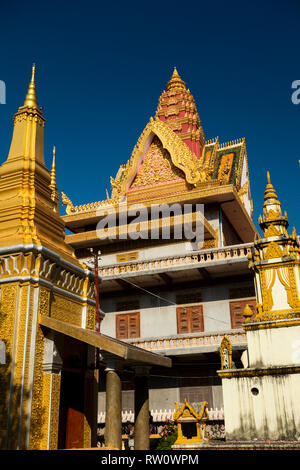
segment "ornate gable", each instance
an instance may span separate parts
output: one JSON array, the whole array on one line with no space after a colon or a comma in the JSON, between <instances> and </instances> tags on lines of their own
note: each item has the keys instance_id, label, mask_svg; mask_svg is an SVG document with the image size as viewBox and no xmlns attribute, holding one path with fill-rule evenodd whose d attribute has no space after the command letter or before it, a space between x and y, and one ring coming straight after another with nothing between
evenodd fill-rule
<instances>
[{"instance_id":1,"label":"ornate gable","mask_svg":"<svg viewBox=\"0 0 300 470\"><path fill-rule=\"evenodd\" d=\"M202 182L211 178L207 170L202 168L198 159L189 148L181 139L178 135L173 132L165 123L159 120L151 118L148 124L141 135L134 149L130 159L125 166L121 167L115 179L111 178L112 192L112 199L117 199L125 195L135 179L140 168L146 157L150 146L153 141L154 135L158 138L162 146L161 148L167 151L170 156L171 168L179 177L178 168L182 173L187 183L196 186L197 182ZM164 167L166 167L166 160L164 160Z\"/></svg>"},{"instance_id":2,"label":"ornate gable","mask_svg":"<svg viewBox=\"0 0 300 470\"><path fill-rule=\"evenodd\" d=\"M143 162L138 170L134 179L130 187L131 190L137 188L143 187L159 183L175 181L185 181L185 176L182 170L181 170L174 165L168 151L164 149L161 142L155 135Z\"/></svg>"}]
</instances>

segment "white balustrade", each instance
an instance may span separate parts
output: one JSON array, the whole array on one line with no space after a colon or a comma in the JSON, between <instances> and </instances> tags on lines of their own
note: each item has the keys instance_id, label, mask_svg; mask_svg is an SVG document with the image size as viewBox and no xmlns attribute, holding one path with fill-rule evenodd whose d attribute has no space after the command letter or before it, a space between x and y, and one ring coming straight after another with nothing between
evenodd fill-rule
<instances>
[{"instance_id":1,"label":"white balustrade","mask_svg":"<svg viewBox=\"0 0 300 470\"><path fill-rule=\"evenodd\" d=\"M175 411L175 407L174 409L155 410L151 410L150 412L154 422L164 422L167 420L172 420ZM220 420L224 420L224 410L222 407L221 409L215 408L208 409L209 420L213 421ZM134 424L135 416L133 410L122 410L122 423L130 422ZM98 424L105 424L106 413L102 411L98 413Z\"/></svg>"},{"instance_id":2,"label":"white balustrade","mask_svg":"<svg viewBox=\"0 0 300 470\"><path fill-rule=\"evenodd\" d=\"M146 338L140 339L138 338L124 339L124 341L138 347L151 351L161 351L169 349L184 348L194 348L204 346L220 346L222 340L225 334L233 344L242 344L246 343L246 333L241 330L231 331L222 331L222 333L216 332L193 333L182 335L161 337L157 338Z\"/></svg>"},{"instance_id":3,"label":"white balustrade","mask_svg":"<svg viewBox=\"0 0 300 470\"><path fill-rule=\"evenodd\" d=\"M99 275L103 278L114 276L126 273L145 272L152 270L157 270L166 268L168 269L172 269L172 267L176 267L193 264L197 264L200 265L214 261L221 262L225 259L247 258L248 254L252 252L253 244L244 244L235 246L220 248L215 248L208 250L201 250L189 255L179 256L177 255L157 258L145 261L132 261L109 265L100 267L99 271Z\"/></svg>"}]
</instances>

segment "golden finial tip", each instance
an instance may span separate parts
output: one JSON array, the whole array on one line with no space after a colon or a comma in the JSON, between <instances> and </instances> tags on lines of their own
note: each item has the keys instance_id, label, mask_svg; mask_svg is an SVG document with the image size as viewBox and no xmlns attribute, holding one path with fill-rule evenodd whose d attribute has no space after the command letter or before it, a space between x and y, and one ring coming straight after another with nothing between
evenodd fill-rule
<instances>
[{"instance_id":1,"label":"golden finial tip","mask_svg":"<svg viewBox=\"0 0 300 470\"><path fill-rule=\"evenodd\" d=\"M179 75L176 67L174 67L174 70L171 78L167 84L167 90L168 90L172 88L177 88L177 87L181 88L186 89L186 87L185 82L181 79L180 75Z\"/></svg>"},{"instance_id":2,"label":"golden finial tip","mask_svg":"<svg viewBox=\"0 0 300 470\"><path fill-rule=\"evenodd\" d=\"M35 85L35 63L33 63L32 68L32 74L30 83L28 89L24 104L23 106L38 108L38 104L37 99Z\"/></svg>"},{"instance_id":3,"label":"golden finial tip","mask_svg":"<svg viewBox=\"0 0 300 470\"><path fill-rule=\"evenodd\" d=\"M177 70L176 66L175 66L173 71L172 78L180 78L179 74Z\"/></svg>"},{"instance_id":4,"label":"golden finial tip","mask_svg":"<svg viewBox=\"0 0 300 470\"><path fill-rule=\"evenodd\" d=\"M269 171L267 171L267 184L271 184L270 175Z\"/></svg>"},{"instance_id":5,"label":"golden finial tip","mask_svg":"<svg viewBox=\"0 0 300 470\"><path fill-rule=\"evenodd\" d=\"M36 64L34 62L32 65L32 72L31 83L34 83L35 77Z\"/></svg>"}]
</instances>

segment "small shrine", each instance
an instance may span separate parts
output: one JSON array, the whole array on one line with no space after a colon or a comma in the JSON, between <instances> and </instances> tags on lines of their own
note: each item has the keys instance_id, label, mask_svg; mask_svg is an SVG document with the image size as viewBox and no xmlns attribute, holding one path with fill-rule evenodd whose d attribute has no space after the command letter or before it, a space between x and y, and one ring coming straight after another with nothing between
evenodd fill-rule
<instances>
[{"instance_id":1,"label":"small shrine","mask_svg":"<svg viewBox=\"0 0 300 470\"><path fill-rule=\"evenodd\" d=\"M228 337L224 336L221 343L219 351L220 352L221 364L221 370L226 369L231 369L232 367L232 344ZM252 315L252 310L251 313Z\"/></svg>"},{"instance_id":2,"label":"small shrine","mask_svg":"<svg viewBox=\"0 0 300 470\"><path fill-rule=\"evenodd\" d=\"M180 408L178 402L175 402L176 406L173 418L178 430L178 435L177 439L172 447L175 450L183 450L190 449L188 450L198 449L202 445L205 438L206 423L209 418L206 401L194 404L191 406L185 398L184 402Z\"/></svg>"}]
</instances>

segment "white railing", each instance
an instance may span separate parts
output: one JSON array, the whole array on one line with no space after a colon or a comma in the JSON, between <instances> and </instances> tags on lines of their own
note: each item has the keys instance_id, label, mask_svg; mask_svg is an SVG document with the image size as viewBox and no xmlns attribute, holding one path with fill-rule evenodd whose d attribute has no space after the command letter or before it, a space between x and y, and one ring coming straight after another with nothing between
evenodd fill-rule
<instances>
[{"instance_id":1,"label":"white railing","mask_svg":"<svg viewBox=\"0 0 300 470\"><path fill-rule=\"evenodd\" d=\"M153 422L165 422L167 419L172 421L175 410L175 408L173 409L155 410L151 410L151 415L153 419ZM219 408L211 408L207 410L209 415L209 419L214 421L217 420L224 420L224 408L217 409ZM133 410L126 410L122 412L122 423L131 422L129 423L134 423L135 414ZM98 415L98 424L105 424L105 419L106 413L101 411Z\"/></svg>"},{"instance_id":2,"label":"white railing","mask_svg":"<svg viewBox=\"0 0 300 470\"><path fill-rule=\"evenodd\" d=\"M232 344L241 344L246 343L246 333L241 329L239 330L220 331L214 332L193 333L155 338L139 338L125 339L123 341L146 350L153 351L158 351L179 349L186 348L194 348L212 346L220 346L221 342L225 335L228 337Z\"/></svg>"},{"instance_id":3,"label":"white railing","mask_svg":"<svg viewBox=\"0 0 300 470\"><path fill-rule=\"evenodd\" d=\"M252 253L253 243L247 243L249 244L234 245L221 248L215 248L207 250L188 252L181 255L173 255L145 260L141 260L117 263L105 266L99 267L99 275L104 279L109 278L113 278L117 275L151 271L156 270L163 270L175 268L182 268L194 265L197 267L201 267L201 265L217 261L221 262L226 260L245 259L248 255Z\"/></svg>"}]
</instances>

